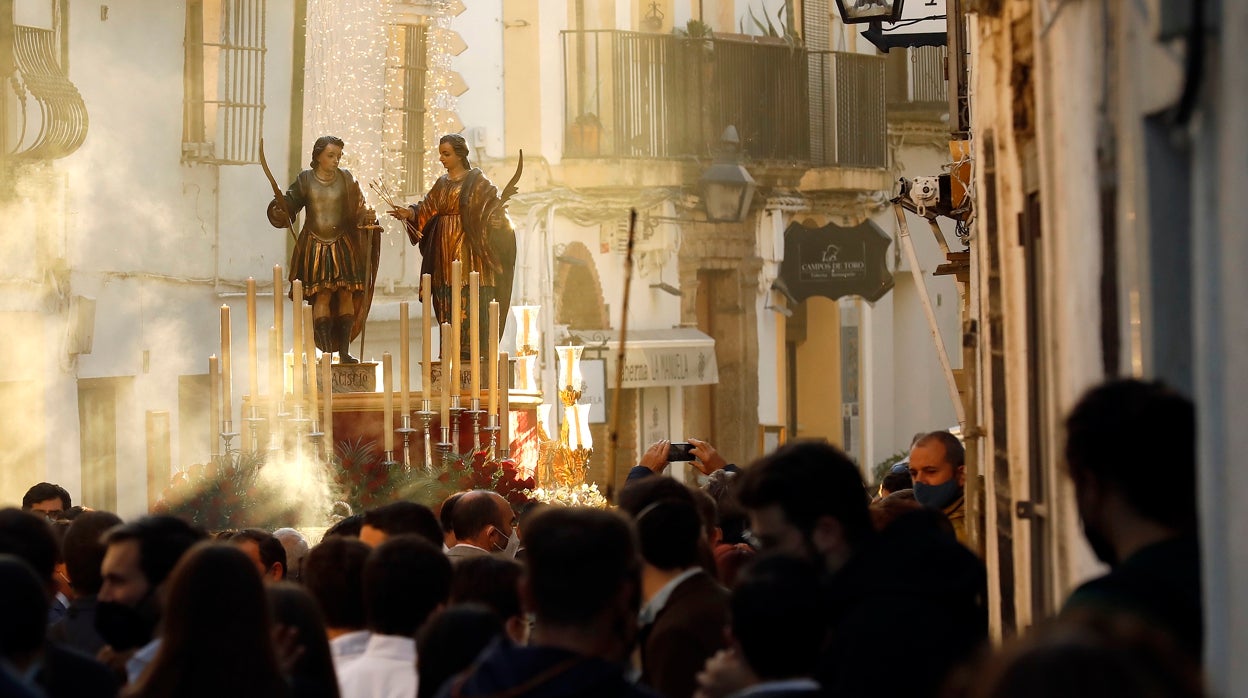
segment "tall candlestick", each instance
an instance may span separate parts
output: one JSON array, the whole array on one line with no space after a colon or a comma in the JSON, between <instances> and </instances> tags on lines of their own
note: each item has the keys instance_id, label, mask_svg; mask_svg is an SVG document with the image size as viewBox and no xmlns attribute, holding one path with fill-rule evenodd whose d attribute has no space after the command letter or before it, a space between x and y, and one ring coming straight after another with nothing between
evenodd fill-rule
<instances>
[{"instance_id":1,"label":"tall candlestick","mask_svg":"<svg viewBox=\"0 0 1248 698\"><path fill-rule=\"evenodd\" d=\"M459 259L452 261L451 296L452 341L450 347L454 371L451 384L452 396L460 396L459 366L461 354L462 311L460 306L461 302L462 263ZM444 381L448 378L445 371L446 357L444 348Z\"/></svg>"},{"instance_id":2,"label":"tall candlestick","mask_svg":"<svg viewBox=\"0 0 1248 698\"><path fill-rule=\"evenodd\" d=\"M497 414L499 403L498 391L499 387L499 344L498 331L500 306L497 301L491 301L488 310L488 351L487 355L488 375L488 405L487 414Z\"/></svg>"},{"instance_id":3,"label":"tall candlestick","mask_svg":"<svg viewBox=\"0 0 1248 698\"><path fill-rule=\"evenodd\" d=\"M509 353L501 352L499 358L500 386L500 437L499 441L500 447L504 453L509 453L510 449L509 384Z\"/></svg>"},{"instance_id":4,"label":"tall candlestick","mask_svg":"<svg viewBox=\"0 0 1248 698\"><path fill-rule=\"evenodd\" d=\"M324 352L320 358L321 378L324 388L323 415L321 429L323 433L328 456L333 457L333 420L332 415L333 409L332 404L333 400L332 381L332 360L330 352Z\"/></svg>"},{"instance_id":5,"label":"tall candlestick","mask_svg":"<svg viewBox=\"0 0 1248 698\"><path fill-rule=\"evenodd\" d=\"M314 427L318 411L318 390L316 373L317 369L315 340L313 334L313 308L309 305L303 305L303 315L304 339L303 344L306 355L306 372L308 384L309 404L309 413L312 417Z\"/></svg>"},{"instance_id":6,"label":"tall candlestick","mask_svg":"<svg viewBox=\"0 0 1248 698\"><path fill-rule=\"evenodd\" d=\"M219 454L220 435L222 426L220 412L220 376L217 356L213 354L209 358L210 394L210 426L209 433L210 453L213 457Z\"/></svg>"},{"instance_id":7,"label":"tall candlestick","mask_svg":"<svg viewBox=\"0 0 1248 698\"><path fill-rule=\"evenodd\" d=\"M399 305L400 313L400 371L401 415L409 417L411 412L410 403L410 339L409 316L409 305L407 301L401 301Z\"/></svg>"},{"instance_id":8,"label":"tall candlestick","mask_svg":"<svg viewBox=\"0 0 1248 698\"><path fill-rule=\"evenodd\" d=\"M441 323L442 370L442 377L440 411L440 427L450 427L450 385L453 381L447 371L450 366L448 349L450 345L452 329L449 323Z\"/></svg>"},{"instance_id":9,"label":"tall candlestick","mask_svg":"<svg viewBox=\"0 0 1248 698\"><path fill-rule=\"evenodd\" d=\"M470 298L469 302L470 324L470 398L479 399L480 395L480 363L481 359L480 344L480 315L479 311L480 299L480 272L472 271L469 275Z\"/></svg>"},{"instance_id":10,"label":"tall candlestick","mask_svg":"<svg viewBox=\"0 0 1248 698\"><path fill-rule=\"evenodd\" d=\"M257 342L256 283L254 277L248 277L246 284L246 299L248 343L249 381L249 393L253 407L255 404L259 394Z\"/></svg>"},{"instance_id":11,"label":"tall candlestick","mask_svg":"<svg viewBox=\"0 0 1248 698\"><path fill-rule=\"evenodd\" d=\"M393 452L394 448L393 401L393 374L391 354L387 352L382 353L384 391L383 406L383 423L384 449L388 454Z\"/></svg>"},{"instance_id":12,"label":"tall candlestick","mask_svg":"<svg viewBox=\"0 0 1248 698\"><path fill-rule=\"evenodd\" d=\"M277 346L280 347L284 340L283 314L284 302L282 291L283 286L281 268L281 264L275 264L273 270L273 304L274 322L273 326L276 330L278 341Z\"/></svg>"},{"instance_id":13,"label":"tall candlestick","mask_svg":"<svg viewBox=\"0 0 1248 698\"><path fill-rule=\"evenodd\" d=\"M423 274L421 280L422 318L422 398L429 401L432 397L432 344L433 340L432 325L433 314L431 296L431 274Z\"/></svg>"},{"instance_id":14,"label":"tall candlestick","mask_svg":"<svg viewBox=\"0 0 1248 698\"><path fill-rule=\"evenodd\" d=\"M232 380L231 347L232 341L230 324L230 309L228 305L221 305L221 394L223 415L222 419L226 422L232 421L232 401L231 388Z\"/></svg>"}]
</instances>

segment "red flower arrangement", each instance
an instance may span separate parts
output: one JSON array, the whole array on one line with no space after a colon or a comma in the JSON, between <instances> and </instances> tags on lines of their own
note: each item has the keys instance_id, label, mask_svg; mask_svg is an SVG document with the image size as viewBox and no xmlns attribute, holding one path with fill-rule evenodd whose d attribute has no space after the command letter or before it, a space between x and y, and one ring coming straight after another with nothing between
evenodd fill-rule
<instances>
[{"instance_id":1,"label":"red flower arrangement","mask_svg":"<svg viewBox=\"0 0 1248 698\"><path fill-rule=\"evenodd\" d=\"M477 489L491 490L499 494L514 507L526 503L530 500L526 492L537 487L533 477L521 478L517 462L511 459L490 459L488 452L483 450L465 454L450 454L443 460L443 469L436 479L443 487L445 497L458 491Z\"/></svg>"}]
</instances>

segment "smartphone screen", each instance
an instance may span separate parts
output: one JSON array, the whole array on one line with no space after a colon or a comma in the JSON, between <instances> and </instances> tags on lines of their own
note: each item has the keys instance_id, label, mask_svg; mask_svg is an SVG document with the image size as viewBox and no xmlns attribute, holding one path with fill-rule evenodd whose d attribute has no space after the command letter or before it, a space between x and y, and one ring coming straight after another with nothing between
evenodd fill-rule
<instances>
[{"instance_id":1,"label":"smartphone screen","mask_svg":"<svg viewBox=\"0 0 1248 698\"><path fill-rule=\"evenodd\" d=\"M691 461L696 458L692 453L693 445L690 443L681 443L670 443L667 461Z\"/></svg>"}]
</instances>

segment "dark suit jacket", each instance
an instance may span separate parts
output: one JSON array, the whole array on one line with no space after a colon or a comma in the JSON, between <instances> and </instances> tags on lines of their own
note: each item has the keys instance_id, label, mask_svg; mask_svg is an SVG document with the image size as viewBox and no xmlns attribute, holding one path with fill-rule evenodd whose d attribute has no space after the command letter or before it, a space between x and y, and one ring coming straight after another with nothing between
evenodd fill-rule
<instances>
[{"instance_id":1,"label":"dark suit jacket","mask_svg":"<svg viewBox=\"0 0 1248 698\"><path fill-rule=\"evenodd\" d=\"M715 652L726 647L725 627L728 621L728 592L706 573L701 571L676 587L653 623L642 629L642 682L668 698L691 696L696 688L696 675Z\"/></svg>"},{"instance_id":2,"label":"dark suit jacket","mask_svg":"<svg viewBox=\"0 0 1248 698\"><path fill-rule=\"evenodd\" d=\"M48 698L110 698L116 696L120 687L117 677L102 664L92 658L73 650L49 642L45 647L42 667L35 679Z\"/></svg>"}]
</instances>

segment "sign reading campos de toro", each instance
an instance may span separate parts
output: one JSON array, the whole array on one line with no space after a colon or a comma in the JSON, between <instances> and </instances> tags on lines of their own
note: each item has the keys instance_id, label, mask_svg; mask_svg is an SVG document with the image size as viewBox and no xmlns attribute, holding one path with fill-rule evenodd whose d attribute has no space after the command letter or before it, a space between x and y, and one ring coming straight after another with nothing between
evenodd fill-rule
<instances>
[{"instance_id":1,"label":"sign reading campos de toro","mask_svg":"<svg viewBox=\"0 0 1248 698\"><path fill-rule=\"evenodd\" d=\"M821 296L834 300L847 296L857 295L870 302L878 300L894 286L893 278L887 267L887 252L892 239L870 220L857 226L845 228L832 223L819 228L810 228L794 221L785 231L784 258L781 264L780 277L784 292L800 303L810 296Z\"/></svg>"}]
</instances>

